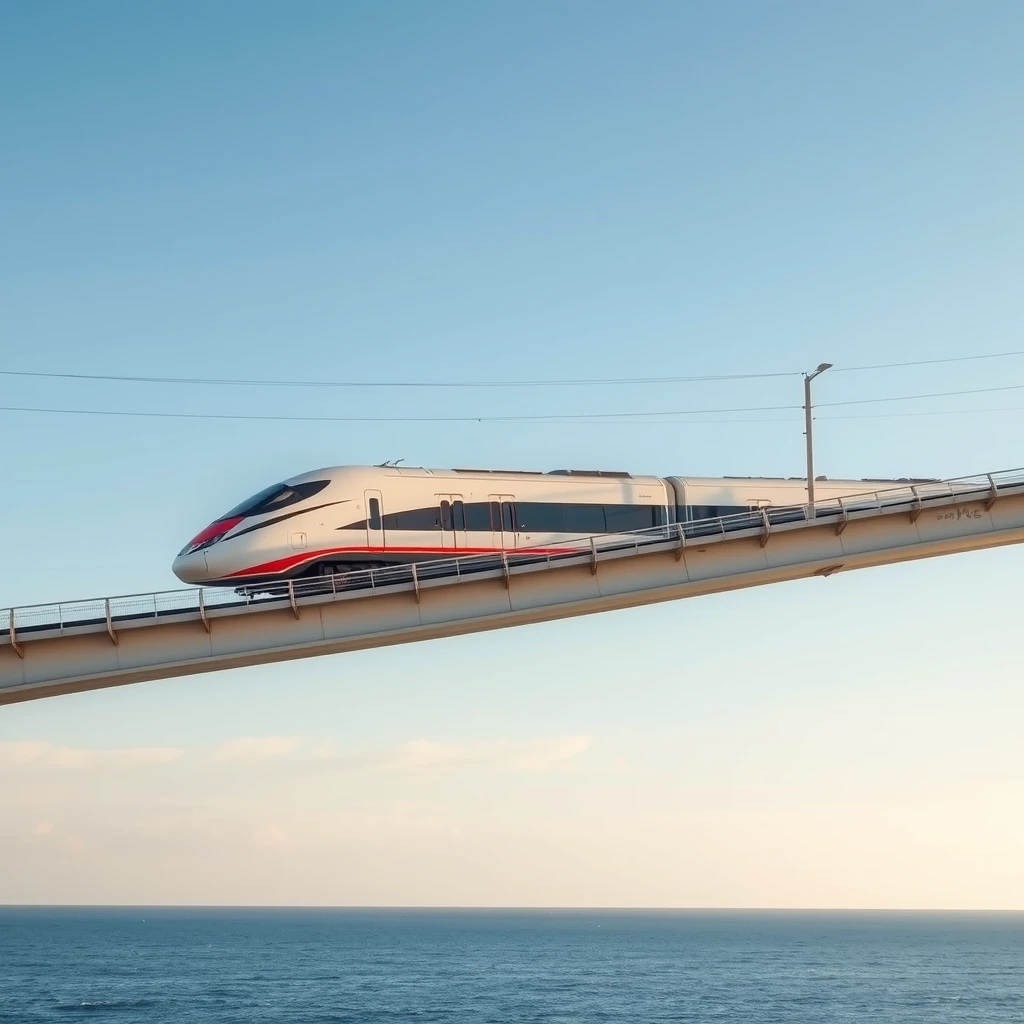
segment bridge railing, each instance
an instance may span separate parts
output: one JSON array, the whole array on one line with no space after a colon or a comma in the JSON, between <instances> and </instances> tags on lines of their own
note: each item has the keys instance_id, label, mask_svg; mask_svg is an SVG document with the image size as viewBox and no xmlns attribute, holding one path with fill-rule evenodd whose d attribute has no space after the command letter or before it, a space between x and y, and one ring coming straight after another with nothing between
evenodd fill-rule
<instances>
[{"instance_id":1,"label":"bridge railing","mask_svg":"<svg viewBox=\"0 0 1024 1024\"><path fill-rule=\"evenodd\" d=\"M739 531L808 522L907 505L923 508L940 499L998 497L999 490L1024 485L1024 468L942 481L911 482L843 497L816 501L813 509L806 504L760 508L728 516L674 523L636 531L570 540L542 550L511 550L446 558L276 584L246 591L240 581L239 591L222 587L194 588L15 607L0 615L0 637L10 641L11 630L18 633L87 625L164 618L218 608L241 607L292 600L313 595L362 593L368 595L398 585L406 586L443 577L456 580L487 571L540 563L558 563L583 554L642 548L671 541L705 540Z\"/></svg>"}]
</instances>

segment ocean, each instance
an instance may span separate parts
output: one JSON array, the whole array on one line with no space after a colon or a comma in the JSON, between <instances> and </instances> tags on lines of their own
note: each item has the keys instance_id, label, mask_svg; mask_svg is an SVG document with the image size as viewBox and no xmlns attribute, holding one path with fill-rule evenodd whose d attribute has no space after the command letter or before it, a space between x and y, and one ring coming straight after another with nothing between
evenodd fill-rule
<instances>
[{"instance_id":1,"label":"ocean","mask_svg":"<svg viewBox=\"0 0 1024 1024\"><path fill-rule=\"evenodd\" d=\"M580 1022L815 1022L1024 1022L1024 914L769 912L77 908L0 908L0 1020L27 1024L85 1018L98 1022L287 1022L291 1024L376 1024L384 1022L451 1022L455 1024L508 1024Z\"/></svg>"}]
</instances>

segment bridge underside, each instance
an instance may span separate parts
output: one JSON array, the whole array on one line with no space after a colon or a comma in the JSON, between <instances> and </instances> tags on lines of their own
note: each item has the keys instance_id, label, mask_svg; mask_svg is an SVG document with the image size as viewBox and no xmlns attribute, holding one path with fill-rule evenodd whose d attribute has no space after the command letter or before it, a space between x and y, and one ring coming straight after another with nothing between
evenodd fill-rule
<instances>
[{"instance_id":1,"label":"bridge underside","mask_svg":"<svg viewBox=\"0 0 1024 1024\"><path fill-rule=\"evenodd\" d=\"M616 550L589 550L549 564L502 567L455 578L427 579L377 589L288 598L249 606L197 607L172 616L113 618L97 624L46 627L27 632L8 631L0 642L0 704L165 678L406 643L558 619L917 559L1024 542L1024 483L989 498L968 501L956 495L923 504L919 501L866 513L773 527L751 528L695 540L682 537Z\"/></svg>"}]
</instances>

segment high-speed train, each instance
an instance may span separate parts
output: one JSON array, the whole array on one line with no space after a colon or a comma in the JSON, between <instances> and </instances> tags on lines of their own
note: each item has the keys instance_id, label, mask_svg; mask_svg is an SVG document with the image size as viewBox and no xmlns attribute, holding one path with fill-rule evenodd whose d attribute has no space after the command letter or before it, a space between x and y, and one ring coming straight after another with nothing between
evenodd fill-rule
<instances>
[{"instance_id":1,"label":"high-speed train","mask_svg":"<svg viewBox=\"0 0 1024 1024\"><path fill-rule=\"evenodd\" d=\"M301 577L317 577L389 565L503 551L551 555L591 536L628 533L664 525L730 515L766 506L796 506L806 501L807 490L804 478L707 478L639 476L623 472L570 470L536 472L471 469L432 469L383 465L331 467L304 473L263 489L211 523L188 542L173 562L172 571L184 583L242 588ZM877 481L819 481L814 485L817 501L877 490Z\"/></svg>"}]
</instances>

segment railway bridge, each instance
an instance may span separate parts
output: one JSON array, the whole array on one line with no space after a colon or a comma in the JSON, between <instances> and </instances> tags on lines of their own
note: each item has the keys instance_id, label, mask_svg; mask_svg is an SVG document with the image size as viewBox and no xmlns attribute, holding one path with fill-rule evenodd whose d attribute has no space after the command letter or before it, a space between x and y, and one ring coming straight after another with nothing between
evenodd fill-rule
<instances>
[{"instance_id":1,"label":"railway bridge","mask_svg":"<svg viewBox=\"0 0 1024 1024\"><path fill-rule=\"evenodd\" d=\"M952 480L903 486L802 506L763 508L743 514L591 539L562 554L545 556L507 551L283 584L276 594L245 594L214 587L10 608L0 618L0 705L137 682L433 639L643 605L917 559L1024 542L1024 468Z\"/></svg>"}]
</instances>

